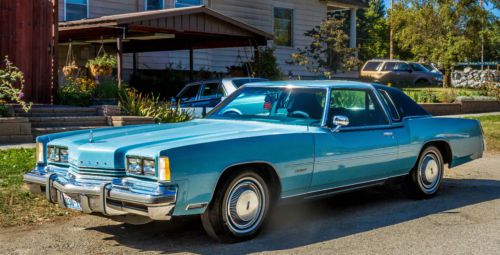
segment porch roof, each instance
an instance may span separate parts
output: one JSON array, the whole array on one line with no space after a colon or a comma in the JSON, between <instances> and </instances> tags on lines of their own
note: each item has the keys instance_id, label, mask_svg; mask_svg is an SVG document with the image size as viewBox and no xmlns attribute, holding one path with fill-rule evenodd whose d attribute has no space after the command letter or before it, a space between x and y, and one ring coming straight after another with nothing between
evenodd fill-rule
<instances>
[{"instance_id":1,"label":"porch roof","mask_svg":"<svg viewBox=\"0 0 500 255\"><path fill-rule=\"evenodd\" d=\"M79 20L59 23L59 43L75 42L92 43L116 44L116 38L120 37L123 42L123 53L138 52L165 51L214 48L234 47L267 45L267 40L272 40L273 36L266 32L219 13L204 6L191 7L148 11L106 16L98 18Z\"/></svg>"}]
</instances>

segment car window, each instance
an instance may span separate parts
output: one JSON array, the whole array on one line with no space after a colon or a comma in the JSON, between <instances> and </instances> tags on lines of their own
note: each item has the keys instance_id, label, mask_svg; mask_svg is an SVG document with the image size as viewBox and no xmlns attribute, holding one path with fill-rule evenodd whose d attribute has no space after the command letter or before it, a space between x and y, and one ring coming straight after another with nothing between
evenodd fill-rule
<instances>
[{"instance_id":1,"label":"car window","mask_svg":"<svg viewBox=\"0 0 500 255\"><path fill-rule=\"evenodd\" d=\"M246 79L236 79L232 80L233 85L237 88L238 88L244 85L245 84L254 82L267 81L264 79L257 79L250 78Z\"/></svg>"},{"instance_id":2,"label":"car window","mask_svg":"<svg viewBox=\"0 0 500 255\"><path fill-rule=\"evenodd\" d=\"M386 91L392 100L401 118L413 116L425 116L430 114L414 101L403 92L396 88L392 88L384 86L380 86L376 85L377 89L382 89L380 90Z\"/></svg>"},{"instance_id":3,"label":"car window","mask_svg":"<svg viewBox=\"0 0 500 255\"><path fill-rule=\"evenodd\" d=\"M190 85L192 86L188 86L180 95L179 98L185 101L192 101L197 99L198 92L200 87L200 85Z\"/></svg>"},{"instance_id":4,"label":"car window","mask_svg":"<svg viewBox=\"0 0 500 255\"><path fill-rule=\"evenodd\" d=\"M382 107L378 102L372 91L366 90L340 89L334 89L331 93L329 112L329 125L334 116L341 115L349 118L349 123L348 127L356 127L388 124L388 120Z\"/></svg>"},{"instance_id":5,"label":"car window","mask_svg":"<svg viewBox=\"0 0 500 255\"><path fill-rule=\"evenodd\" d=\"M405 71L410 70L410 66L406 63L399 62L401 63L396 63L396 65L395 65L393 70L396 71Z\"/></svg>"},{"instance_id":6,"label":"car window","mask_svg":"<svg viewBox=\"0 0 500 255\"><path fill-rule=\"evenodd\" d=\"M385 71L390 71L394 70L395 66L396 66L396 62L386 62L382 70Z\"/></svg>"},{"instance_id":7,"label":"car window","mask_svg":"<svg viewBox=\"0 0 500 255\"><path fill-rule=\"evenodd\" d=\"M201 99L217 98L222 97L222 93L220 93L220 89L221 87L219 83L208 83L203 86L203 87L200 98Z\"/></svg>"},{"instance_id":8,"label":"car window","mask_svg":"<svg viewBox=\"0 0 500 255\"><path fill-rule=\"evenodd\" d=\"M401 121L400 115L399 114L394 103L391 98L387 92L383 90L379 90L380 95L381 93L382 98L387 106L389 107L392 119L394 120L392 121Z\"/></svg>"},{"instance_id":9,"label":"car window","mask_svg":"<svg viewBox=\"0 0 500 255\"><path fill-rule=\"evenodd\" d=\"M422 65L417 63L410 63L410 65L414 71L427 72L429 72L429 70Z\"/></svg>"},{"instance_id":10,"label":"car window","mask_svg":"<svg viewBox=\"0 0 500 255\"><path fill-rule=\"evenodd\" d=\"M376 71L382 62L378 61L370 61L366 63L363 69L363 71Z\"/></svg>"}]
</instances>

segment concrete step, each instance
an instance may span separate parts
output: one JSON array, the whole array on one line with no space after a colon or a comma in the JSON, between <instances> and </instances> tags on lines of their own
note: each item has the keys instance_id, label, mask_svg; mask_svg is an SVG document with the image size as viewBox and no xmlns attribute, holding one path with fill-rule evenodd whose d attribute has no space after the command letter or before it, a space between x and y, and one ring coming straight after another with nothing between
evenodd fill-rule
<instances>
[{"instance_id":1,"label":"concrete step","mask_svg":"<svg viewBox=\"0 0 500 255\"><path fill-rule=\"evenodd\" d=\"M31 123L32 127L56 127L77 126L107 126L107 117L103 116L64 116L62 117L28 117Z\"/></svg>"},{"instance_id":2,"label":"concrete step","mask_svg":"<svg viewBox=\"0 0 500 255\"><path fill-rule=\"evenodd\" d=\"M71 131L80 130L87 130L99 128L105 128L109 126L84 126L86 127L78 126L67 126L65 127L41 127L33 128L32 130L32 134L35 139L38 136L55 133Z\"/></svg>"}]
</instances>

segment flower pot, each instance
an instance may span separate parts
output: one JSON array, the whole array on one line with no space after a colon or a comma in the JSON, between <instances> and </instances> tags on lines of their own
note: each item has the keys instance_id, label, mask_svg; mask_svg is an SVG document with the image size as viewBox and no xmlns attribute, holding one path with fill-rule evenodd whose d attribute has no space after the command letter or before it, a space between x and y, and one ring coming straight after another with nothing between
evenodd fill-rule
<instances>
[{"instance_id":1,"label":"flower pot","mask_svg":"<svg viewBox=\"0 0 500 255\"><path fill-rule=\"evenodd\" d=\"M78 68L79 70L78 66L74 65L67 65L69 66L64 66L63 69L63 73L65 77L66 75L66 77L74 75L78 73Z\"/></svg>"},{"instance_id":2,"label":"flower pot","mask_svg":"<svg viewBox=\"0 0 500 255\"><path fill-rule=\"evenodd\" d=\"M110 66L91 65L90 66L90 72L92 76L92 77L96 77L111 76L113 72L113 68Z\"/></svg>"}]
</instances>

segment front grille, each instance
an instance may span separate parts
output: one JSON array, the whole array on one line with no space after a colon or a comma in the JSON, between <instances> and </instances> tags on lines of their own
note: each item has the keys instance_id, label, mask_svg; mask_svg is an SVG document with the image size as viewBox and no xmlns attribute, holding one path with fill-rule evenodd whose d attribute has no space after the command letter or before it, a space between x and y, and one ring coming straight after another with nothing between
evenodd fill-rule
<instances>
[{"instance_id":1,"label":"front grille","mask_svg":"<svg viewBox=\"0 0 500 255\"><path fill-rule=\"evenodd\" d=\"M126 173L124 169L112 169L90 168L85 168L73 166L70 166L69 170L69 174L70 173L77 176L86 177L92 177L94 176L101 177L116 178L125 177Z\"/></svg>"}]
</instances>

